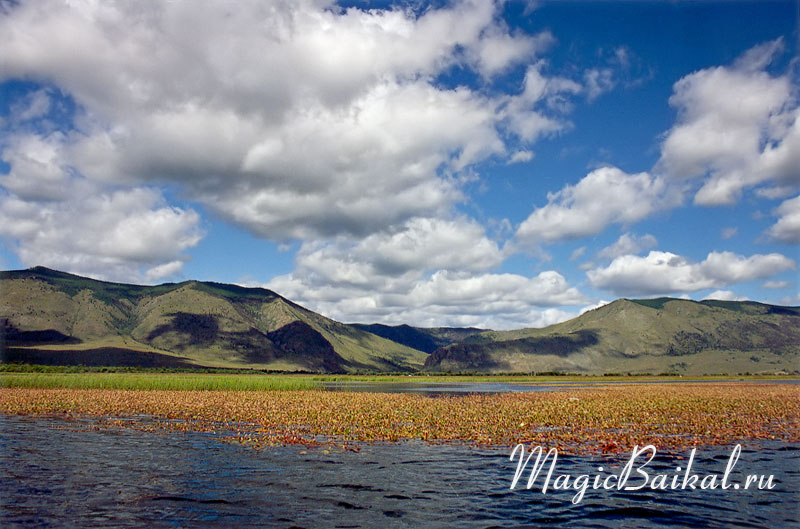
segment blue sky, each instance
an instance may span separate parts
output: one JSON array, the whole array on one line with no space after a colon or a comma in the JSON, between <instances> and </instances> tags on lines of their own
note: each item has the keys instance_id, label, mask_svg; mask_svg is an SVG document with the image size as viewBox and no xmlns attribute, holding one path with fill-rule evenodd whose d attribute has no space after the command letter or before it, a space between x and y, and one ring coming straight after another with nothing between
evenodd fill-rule
<instances>
[{"instance_id":1,"label":"blue sky","mask_svg":"<svg viewBox=\"0 0 800 529\"><path fill-rule=\"evenodd\" d=\"M506 328L547 325L620 297L676 296L800 304L797 266L800 235L800 127L797 1L725 2L353 2L301 1L81 3L44 1L0 4L0 159L0 263L5 270L41 265L108 280L147 283L196 279L263 286L338 320Z\"/></svg>"}]
</instances>

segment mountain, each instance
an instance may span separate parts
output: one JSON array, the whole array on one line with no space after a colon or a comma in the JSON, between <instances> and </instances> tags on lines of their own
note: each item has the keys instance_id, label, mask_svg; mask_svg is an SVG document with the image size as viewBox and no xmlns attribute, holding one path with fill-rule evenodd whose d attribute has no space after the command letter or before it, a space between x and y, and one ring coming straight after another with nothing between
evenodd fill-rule
<instances>
[{"instance_id":1,"label":"mountain","mask_svg":"<svg viewBox=\"0 0 800 529\"><path fill-rule=\"evenodd\" d=\"M269 290L198 281L142 286L99 281L39 267L26 270L0 272L0 361L51 364L115 365L147 367L211 367L326 372L380 371L480 372L667 373L687 374L800 371L800 307L781 307L752 302L694 301L665 298L646 300L619 300L548 328L506 331L355 324L342 324L302 307Z\"/></svg>"},{"instance_id":2,"label":"mountain","mask_svg":"<svg viewBox=\"0 0 800 529\"><path fill-rule=\"evenodd\" d=\"M701 301L660 298L648 300L621 299L568 321L545 328L508 331L489 331L472 336L463 343L437 349L426 360L424 369L428 371L473 372L566 372L593 374L614 373L659 373L704 374L778 372L800 372L800 307L780 307L753 302Z\"/></svg>"},{"instance_id":3,"label":"mountain","mask_svg":"<svg viewBox=\"0 0 800 529\"><path fill-rule=\"evenodd\" d=\"M382 324L363 324L358 323L350 325L412 348L428 353L432 352L439 348L462 342L475 335L486 331L485 329L469 328L452 328L448 327L432 328L420 328L407 325L390 326Z\"/></svg>"},{"instance_id":4,"label":"mountain","mask_svg":"<svg viewBox=\"0 0 800 529\"><path fill-rule=\"evenodd\" d=\"M328 372L377 371L415 371L421 368L427 355L423 352L354 327L337 322L302 307L269 290L206 282L191 281L150 286L140 286L99 281L41 267L0 273L0 348L3 362L22 362L50 364L119 365L133 366L253 368L290 371L299 370Z\"/></svg>"}]
</instances>

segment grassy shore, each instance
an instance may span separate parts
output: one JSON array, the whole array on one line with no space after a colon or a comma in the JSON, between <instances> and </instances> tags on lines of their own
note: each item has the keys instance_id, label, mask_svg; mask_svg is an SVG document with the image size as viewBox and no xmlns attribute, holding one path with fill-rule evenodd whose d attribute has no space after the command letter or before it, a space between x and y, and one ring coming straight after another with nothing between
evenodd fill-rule
<instances>
[{"instance_id":1,"label":"grassy shore","mask_svg":"<svg viewBox=\"0 0 800 529\"><path fill-rule=\"evenodd\" d=\"M357 449L359 442L417 439L433 442L463 441L482 445L511 446L519 442L558 448L565 453L628 452L636 444L653 444L660 450L682 450L695 446L744 443L768 439L794 443L800 442L800 385L735 382L712 384L626 385L548 392L432 397L411 394L383 394L313 391L177 391L80 389L0 388L0 414L53 415L69 418L94 417L98 426L121 426L151 430L171 429L218 432L228 440L258 447L279 444L303 444L336 443Z\"/></svg>"},{"instance_id":2,"label":"grassy shore","mask_svg":"<svg viewBox=\"0 0 800 529\"><path fill-rule=\"evenodd\" d=\"M0 387L87 389L142 390L207 391L284 391L317 389L320 383L307 376L278 375L207 374L200 373L100 373L0 373Z\"/></svg>"},{"instance_id":3,"label":"grassy shore","mask_svg":"<svg viewBox=\"0 0 800 529\"><path fill-rule=\"evenodd\" d=\"M12 370L0 371L0 387L143 390L201 390L234 391L266 391L322 389L322 385L327 382L346 384L350 382L361 383L496 383L554 385L613 382L661 382L695 380L706 381L769 380L793 377L763 376L716 376L694 377L666 376L592 376L562 375L556 376L510 375L345 375L276 374L234 372L230 373L132 371L126 370L115 372L93 371L77 371L51 369L31 372Z\"/></svg>"}]
</instances>

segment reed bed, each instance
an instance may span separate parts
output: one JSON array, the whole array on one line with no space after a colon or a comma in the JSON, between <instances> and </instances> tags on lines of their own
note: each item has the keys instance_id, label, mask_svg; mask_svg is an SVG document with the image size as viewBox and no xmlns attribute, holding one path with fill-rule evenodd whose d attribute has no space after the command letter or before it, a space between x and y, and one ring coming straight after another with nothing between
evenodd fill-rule
<instances>
[{"instance_id":1,"label":"reed bed","mask_svg":"<svg viewBox=\"0 0 800 529\"><path fill-rule=\"evenodd\" d=\"M784 384L751 384L744 382L708 385L630 385L552 392L432 397L417 395L311 391L271 392L237 391L150 391L11 388L0 388L0 413L28 415L54 415L66 418L95 417L99 427L118 426L148 430L183 430L215 432L227 440L257 447L288 444L314 445L336 443L356 450L361 442L391 442L413 438L435 443L464 442L480 445L511 446L521 443L557 448L563 453L629 452L634 445L653 444L661 451L677 451L696 446L742 444L770 440L791 443L800 442L800 386Z\"/></svg>"},{"instance_id":2,"label":"reed bed","mask_svg":"<svg viewBox=\"0 0 800 529\"><path fill-rule=\"evenodd\" d=\"M0 388L50 388L83 389L139 390L150 391L161 390L182 391L280 391L309 390L318 388L321 384L307 376L216 374L146 373L2 373L0 377Z\"/></svg>"}]
</instances>

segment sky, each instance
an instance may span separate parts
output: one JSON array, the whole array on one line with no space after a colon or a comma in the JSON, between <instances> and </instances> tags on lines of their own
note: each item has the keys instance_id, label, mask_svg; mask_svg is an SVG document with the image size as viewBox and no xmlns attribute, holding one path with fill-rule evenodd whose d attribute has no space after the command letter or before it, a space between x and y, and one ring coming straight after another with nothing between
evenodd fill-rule
<instances>
[{"instance_id":1,"label":"sky","mask_svg":"<svg viewBox=\"0 0 800 529\"><path fill-rule=\"evenodd\" d=\"M105 280L151 284L195 279L264 287L339 321L505 329L548 326L615 299L666 296L800 305L798 270L800 234L800 1L572 1L332 2L327 0L210 2L186 1L0 0L0 269L17 269L40 265Z\"/></svg>"}]
</instances>

